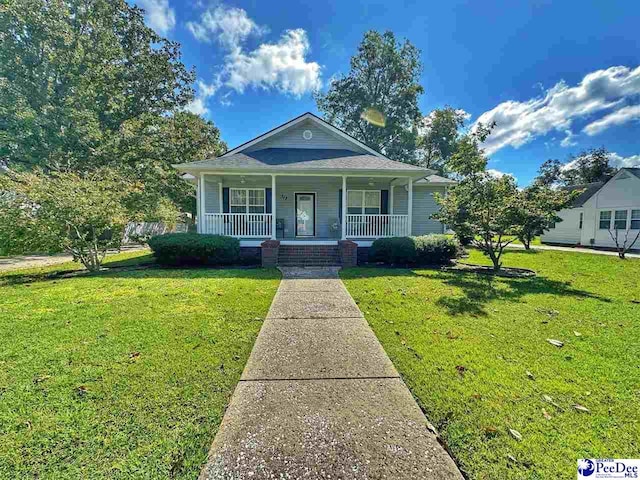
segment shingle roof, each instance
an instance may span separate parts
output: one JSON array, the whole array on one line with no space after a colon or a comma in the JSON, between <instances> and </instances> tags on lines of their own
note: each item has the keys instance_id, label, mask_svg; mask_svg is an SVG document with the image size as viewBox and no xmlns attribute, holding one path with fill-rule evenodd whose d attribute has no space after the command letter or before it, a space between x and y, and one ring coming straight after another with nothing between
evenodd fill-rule
<instances>
[{"instance_id":1,"label":"shingle roof","mask_svg":"<svg viewBox=\"0 0 640 480\"><path fill-rule=\"evenodd\" d=\"M640 178L640 168L638 167L633 167L631 168L624 168L624 170L628 171L635 175L636 177Z\"/></svg>"},{"instance_id":2,"label":"shingle roof","mask_svg":"<svg viewBox=\"0 0 640 480\"><path fill-rule=\"evenodd\" d=\"M268 148L249 152L243 152L227 156L176 165L179 170L202 170L206 169L217 170L276 170L280 169L295 170L365 170L404 171L416 173L425 172L425 169L412 165L383 158L373 155L354 152L349 150L323 149Z\"/></svg>"},{"instance_id":3,"label":"shingle roof","mask_svg":"<svg viewBox=\"0 0 640 480\"><path fill-rule=\"evenodd\" d=\"M415 181L415 185L442 184L449 184L453 185L457 183L456 181L448 178L434 174L426 177L416 182Z\"/></svg>"},{"instance_id":4,"label":"shingle roof","mask_svg":"<svg viewBox=\"0 0 640 480\"><path fill-rule=\"evenodd\" d=\"M582 207L586 201L590 199L593 195L599 191L606 182L593 182L593 183L574 185L563 187L563 189L569 192L573 192L582 190L582 192L572 201L571 206L573 208Z\"/></svg>"}]
</instances>

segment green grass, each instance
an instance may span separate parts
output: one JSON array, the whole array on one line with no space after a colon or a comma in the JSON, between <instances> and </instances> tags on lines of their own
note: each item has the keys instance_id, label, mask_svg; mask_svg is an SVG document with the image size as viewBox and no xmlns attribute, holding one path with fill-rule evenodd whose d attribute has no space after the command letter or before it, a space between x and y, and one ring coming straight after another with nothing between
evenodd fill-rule
<instances>
[{"instance_id":1,"label":"green grass","mask_svg":"<svg viewBox=\"0 0 640 480\"><path fill-rule=\"evenodd\" d=\"M275 269L165 269L125 270L49 280L41 275L75 267L69 264L26 272L11 272L2 276L6 283L0 287L0 478L117 478L197 478L226 406L238 380L278 284L280 275ZM111 257L108 263L123 262L130 265L149 260L145 252Z\"/></svg>"},{"instance_id":2,"label":"green grass","mask_svg":"<svg viewBox=\"0 0 640 480\"><path fill-rule=\"evenodd\" d=\"M535 269L539 276L527 279L496 278L470 273L448 273L439 271L361 268L342 271L343 280L402 376L470 479L575 479L577 458L638 458L640 447L640 260L622 261L614 257L549 251L533 252L510 252L505 255L505 265ZM476 251L472 251L468 262L490 264ZM549 344L547 338L564 342L562 349ZM574 409L575 403L590 409L589 414ZM508 429L519 431L523 440L516 440Z\"/></svg>"}]
</instances>

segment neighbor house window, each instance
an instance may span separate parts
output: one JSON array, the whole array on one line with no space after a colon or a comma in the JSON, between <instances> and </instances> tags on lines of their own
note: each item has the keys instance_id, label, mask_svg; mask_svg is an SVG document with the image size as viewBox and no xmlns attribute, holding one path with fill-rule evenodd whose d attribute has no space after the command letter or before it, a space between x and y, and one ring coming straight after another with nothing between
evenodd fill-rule
<instances>
[{"instance_id":1,"label":"neighbor house window","mask_svg":"<svg viewBox=\"0 0 640 480\"><path fill-rule=\"evenodd\" d=\"M616 210L615 213L614 229L617 230L626 230L627 228L627 210Z\"/></svg>"},{"instance_id":2,"label":"neighbor house window","mask_svg":"<svg viewBox=\"0 0 640 480\"><path fill-rule=\"evenodd\" d=\"M583 214L584 213L580 212L579 217L579 229L582 229L583 227Z\"/></svg>"},{"instance_id":3,"label":"neighbor house window","mask_svg":"<svg viewBox=\"0 0 640 480\"><path fill-rule=\"evenodd\" d=\"M381 192L378 190L349 190L347 198L347 213L352 215L365 214L381 214Z\"/></svg>"},{"instance_id":4,"label":"neighbor house window","mask_svg":"<svg viewBox=\"0 0 640 480\"><path fill-rule=\"evenodd\" d=\"M631 223L630 228L634 230L640 230L640 209L636 209L631 211Z\"/></svg>"},{"instance_id":5,"label":"neighbor house window","mask_svg":"<svg viewBox=\"0 0 640 480\"><path fill-rule=\"evenodd\" d=\"M611 211L602 211L600 212L599 221L599 229L602 229L607 230L610 228L611 216Z\"/></svg>"},{"instance_id":6,"label":"neighbor house window","mask_svg":"<svg viewBox=\"0 0 640 480\"><path fill-rule=\"evenodd\" d=\"M265 213L265 189L246 189L230 188L230 213Z\"/></svg>"}]
</instances>

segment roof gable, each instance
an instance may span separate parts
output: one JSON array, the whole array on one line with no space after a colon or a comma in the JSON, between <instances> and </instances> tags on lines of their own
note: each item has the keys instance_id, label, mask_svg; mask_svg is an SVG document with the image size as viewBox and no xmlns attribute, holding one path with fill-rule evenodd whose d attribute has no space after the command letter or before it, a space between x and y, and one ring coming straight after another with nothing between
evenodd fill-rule
<instances>
[{"instance_id":1,"label":"roof gable","mask_svg":"<svg viewBox=\"0 0 640 480\"><path fill-rule=\"evenodd\" d=\"M222 157L230 156L238 153L270 148L286 148L335 149L348 150L360 153L366 153L380 157L387 158L373 149L313 114L308 112L291 120L225 153ZM304 135L307 130L311 133L310 139L308 134Z\"/></svg>"}]
</instances>

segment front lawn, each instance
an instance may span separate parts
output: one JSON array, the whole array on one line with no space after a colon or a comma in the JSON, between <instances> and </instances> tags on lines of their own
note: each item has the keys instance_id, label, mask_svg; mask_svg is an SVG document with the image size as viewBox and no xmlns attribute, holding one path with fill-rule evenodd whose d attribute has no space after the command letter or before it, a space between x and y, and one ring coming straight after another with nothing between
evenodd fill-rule
<instances>
[{"instance_id":1,"label":"front lawn","mask_svg":"<svg viewBox=\"0 0 640 480\"><path fill-rule=\"evenodd\" d=\"M10 272L0 276L0 478L197 478L228 401L248 357L279 282L279 273L274 269L172 269L122 270L90 275L52 279L41 276L75 266L65 265L24 272ZM146 252L111 257L107 266L136 264L145 259Z\"/></svg>"},{"instance_id":2,"label":"front lawn","mask_svg":"<svg viewBox=\"0 0 640 480\"><path fill-rule=\"evenodd\" d=\"M341 271L342 278L400 373L470 479L540 479L575 478L577 458L637 458L640 454L640 260L621 261L615 257L550 251L532 252L510 252L505 255L505 265L534 269L539 276L527 279L496 278L468 273L448 273L432 270L360 268ZM468 262L490 264L476 251L472 251ZM563 341L564 347L553 346L547 339Z\"/></svg>"}]
</instances>

